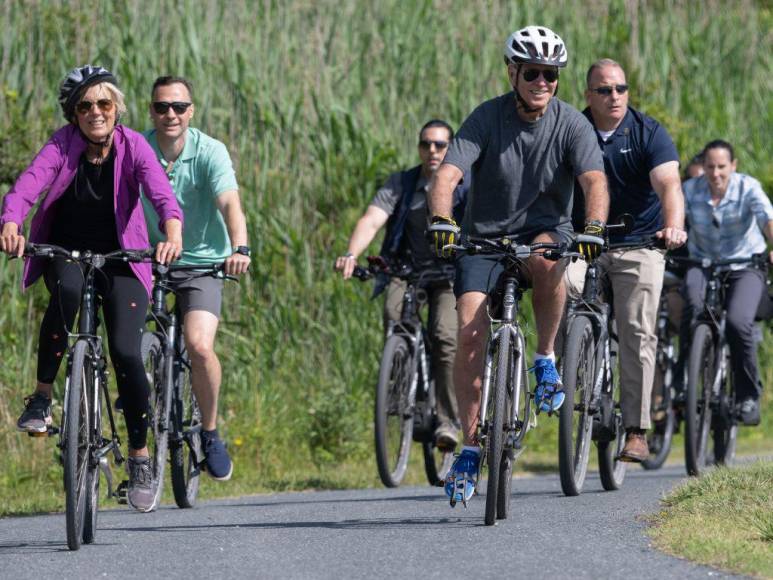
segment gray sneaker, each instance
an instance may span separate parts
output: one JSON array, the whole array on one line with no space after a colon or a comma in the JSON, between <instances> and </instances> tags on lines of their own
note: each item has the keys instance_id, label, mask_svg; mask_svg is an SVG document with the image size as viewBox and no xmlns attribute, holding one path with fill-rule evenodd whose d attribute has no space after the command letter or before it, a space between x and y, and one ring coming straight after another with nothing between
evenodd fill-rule
<instances>
[{"instance_id":1,"label":"gray sneaker","mask_svg":"<svg viewBox=\"0 0 773 580\"><path fill-rule=\"evenodd\" d=\"M39 392L35 392L34 394L25 398L25 408L17 423L17 430L32 433L43 433L47 432L48 428L52 423L51 408L51 400L43 394Z\"/></svg>"},{"instance_id":2,"label":"gray sneaker","mask_svg":"<svg viewBox=\"0 0 773 580\"><path fill-rule=\"evenodd\" d=\"M127 495L128 502L136 511L147 512L152 511L155 507L155 493L150 460L149 457L128 457L127 462L127 470L129 474L129 479Z\"/></svg>"}]
</instances>

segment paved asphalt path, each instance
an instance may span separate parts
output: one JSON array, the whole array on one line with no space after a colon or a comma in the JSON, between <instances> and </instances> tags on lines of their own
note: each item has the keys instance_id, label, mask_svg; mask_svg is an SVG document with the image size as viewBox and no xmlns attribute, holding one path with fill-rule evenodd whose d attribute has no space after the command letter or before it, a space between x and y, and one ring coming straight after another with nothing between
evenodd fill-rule
<instances>
[{"instance_id":1,"label":"paved asphalt path","mask_svg":"<svg viewBox=\"0 0 773 580\"><path fill-rule=\"evenodd\" d=\"M630 467L622 491L603 492L596 473L589 474L584 493L576 498L563 497L557 475L518 478L514 481L510 518L494 527L483 526L484 497L475 497L467 510L460 506L451 510L440 488L421 487L348 491L286 493L208 502L188 511L166 506L151 514L142 514L119 508L100 511L97 542L72 553L66 549L64 515L53 515L0 519L0 578L233 578L441 578L457 580L501 578L690 578L729 577L723 573L665 555L651 548L640 516L657 511L662 495L685 477L683 468L668 467L653 473Z\"/></svg>"}]
</instances>

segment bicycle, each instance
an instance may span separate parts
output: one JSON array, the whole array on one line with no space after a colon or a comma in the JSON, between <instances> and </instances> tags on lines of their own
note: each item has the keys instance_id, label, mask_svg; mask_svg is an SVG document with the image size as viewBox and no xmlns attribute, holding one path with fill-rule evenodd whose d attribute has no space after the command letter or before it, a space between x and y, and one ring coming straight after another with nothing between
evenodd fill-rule
<instances>
[{"instance_id":1,"label":"bicycle","mask_svg":"<svg viewBox=\"0 0 773 580\"><path fill-rule=\"evenodd\" d=\"M642 463L643 468L649 470L659 469L665 462L670 452L674 433L677 431L679 420L674 383L678 357L676 342L679 330L670 321L669 294L679 291L683 279L666 269L659 305L657 319L657 331L658 343L656 353L656 365L651 397L651 427L646 434L650 455Z\"/></svg>"},{"instance_id":2,"label":"bicycle","mask_svg":"<svg viewBox=\"0 0 773 580\"><path fill-rule=\"evenodd\" d=\"M364 282L378 273L406 281L406 288L402 302L401 320L389 322L380 364L374 413L374 430L377 466L381 481L387 487L398 487L406 473L412 440L421 442L426 476L430 485L441 486L453 460L453 449L438 448L434 442L434 432L438 425L435 384L432 374L428 332L420 313L421 306L428 302L426 286L436 282L446 282L453 277L453 268L431 265L387 264L380 256L369 256L367 268L356 266L353 275Z\"/></svg>"},{"instance_id":3,"label":"bicycle","mask_svg":"<svg viewBox=\"0 0 773 580\"><path fill-rule=\"evenodd\" d=\"M487 467L488 473L484 521L486 525L494 525L497 519L506 519L509 514L513 464L524 448L523 440L527 432L536 425L536 416L531 408L532 394L529 389L525 339L518 320L519 306L524 291L528 286L521 272L522 262L534 255L541 255L547 259L558 260L567 255L564 244L548 242L523 245L515 243L516 236L506 236L495 239L470 237L460 245L446 246L460 252L498 255L504 263L505 268L499 279L497 287L502 288L501 300L488 296L487 310L491 323L485 351L485 362L481 392L481 402L476 436L481 448L479 475ZM452 495L451 506L456 503Z\"/></svg>"},{"instance_id":4,"label":"bicycle","mask_svg":"<svg viewBox=\"0 0 773 580\"><path fill-rule=\"evenodd\" d=\"M709 433L712 437L715 463L721 465L731 464L735 456L737 432L739 419L736 412L735 390L733 385L729 349L725 333L726 313L724 306L724 291L723 274L727 273L726 266L743 264L762 269L766 268L767 258L765 254L757 254L748 258L713 260L708 259L678 258L679 262L699 266L707 272L704 307L690 330L691 340L687 362L687 373L684 414L685 424L685 462L688 475L699 476L708 463L707 457Z\"/></svg>"},{"instance_id":5,"label":"bicycle","mask_svg":"<svg viewBox=\"0 0 773 580\"><path fill-rule=\"evenodd\" d=\"M588 263L582 295L568 300L566 315L566 335L560 367L566 401L559 411L559 468L562 490L567 497L580 495L586 477L590 451L590 442L594 441L597 447L600 479L604 490L613 491L622 487L628 464L618 458L625 445L625 432L620 404L620 388L617 377L617 332L611 305L611 287L602 276L597 262ZM606 242L607 250L624 250L648 248L660 245L661 241L653 239L641 242L614 244ZM619 224L608 224L606 234L619 230L625 231L629 226L624 221ZM607 298L602 299L602 284ZM583 241L579 235L577 241Z\"/></svg>"},{"instance_id":6,"label":"bicycle","mask_svg":"<svg viewBox=\"0 0 773 580\"><path fill-rule=\"evenodd\" d=\"M55 245L27 243L24 256L50 259L63 258L85 267L84 279L76 333L67 332L72 344L67 350L67 362L61 428L51 427L41 435L59 436L57 446L60 450L64 474L65 505L67 543L69 550L79 550L81 543L92 544L96 538L99 497L100 469L105 472L109 488L108 496L112 495L112 478L106 460L108 454L112 452L116 466L124 462L109 397L107 383L108 369L102 339L97 333L99 322L94 275L109 261L144 262L151 256L150 250L120 250L104 254L66 249ZM110 426L110 438L103 437L103 399Z\"/></svg>"},{"instance_id":7,"label":"bicycle","mask_svg":"<svg viewBox=\"0 0 773 580\"><path fill-rule=\"evenodd\" d=\"M203 276L210 276L233 280L238 278L223 274L223 263L210 266L169 266L153 263L154 277L153 300L147 323L155 326L145 330L142 335L141 352L152 387L153 410L151 421L158 481L156 492L156 501L160 499L163 487L164 466L168 449L171 454L170 460L172 486L176 505L181 508L190 508L195 505L199 484L199 477L204 459L201 441L201 413L191 386L191 367L184 341L181 316L177 307L168 308L166 298L169 293L173 293L177 284ZM190 274L181 278L171 278L172 272Z\"/></svg>"}]
</instances>

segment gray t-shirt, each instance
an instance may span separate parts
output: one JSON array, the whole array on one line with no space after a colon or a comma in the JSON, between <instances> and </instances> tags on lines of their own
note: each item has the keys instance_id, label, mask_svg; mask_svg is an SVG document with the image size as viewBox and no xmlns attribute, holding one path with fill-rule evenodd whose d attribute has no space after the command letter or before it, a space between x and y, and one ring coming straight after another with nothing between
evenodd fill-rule
<instances>
[{"instance_id":1,"label":"gray t-shirt","mask_svg":"<svg viewBox=\"0 0 773 580\"><path fill-rule=\"evenodd\" d=\"M479 236L493 236L511 234L529 235L551 230L570 230L574 180L576 176L591 170L604 171L603 160L592 125L578 110L556 98L551 99L545 115L536 122L525 122L517 115L515 93L511 92L485 102L476 108L465 121L449 147L444 163L472 172L472 183L462 227L463 231Z\"/></svg>"},{"instance_id":2,"label":"gray t-shirt","mask_svg":"<svg viewBox=\"0 0 773 580\"><path fill-rule=\"evenodd\" d=\"M415 263L422 263L435 260L425 236L425 231L427 227L427 194L428 180L423 176L419 174L407 219L401 244L401 251L409 251ZM390 216L396 211L402 195L402 172L397 172L390 175L386 183L377 192L371 204L383 210Z\"/></svg>"}]
</instances>

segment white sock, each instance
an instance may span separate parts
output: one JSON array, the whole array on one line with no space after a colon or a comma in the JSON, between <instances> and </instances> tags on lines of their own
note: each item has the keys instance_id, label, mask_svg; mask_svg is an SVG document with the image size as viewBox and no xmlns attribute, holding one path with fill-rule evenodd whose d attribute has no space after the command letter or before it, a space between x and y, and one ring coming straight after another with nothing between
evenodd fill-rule
<instances>
[{"instance_id":1,"label":"white sock","mask_svg":"<svg viewBox=\"0 0 773 580\"><path fill-rule=\"evenodd\" d=\"M534 360L535 363L540 360L544 359L548 359L555 363L556 359L554 351L548 354L543 354L536 352L535 351Z\"/></svg>"},{"instance_id":2,"label":"white sock","mask_svg":"<svg viewBox=\"0 0 773 580\"><path fill-rule=\"evenodd\" d=\"M480 447L478 446L470 446L464 445L461 452L468 451L475 453L476 455L480 455Z\"/></svg>"}]
</instances>

